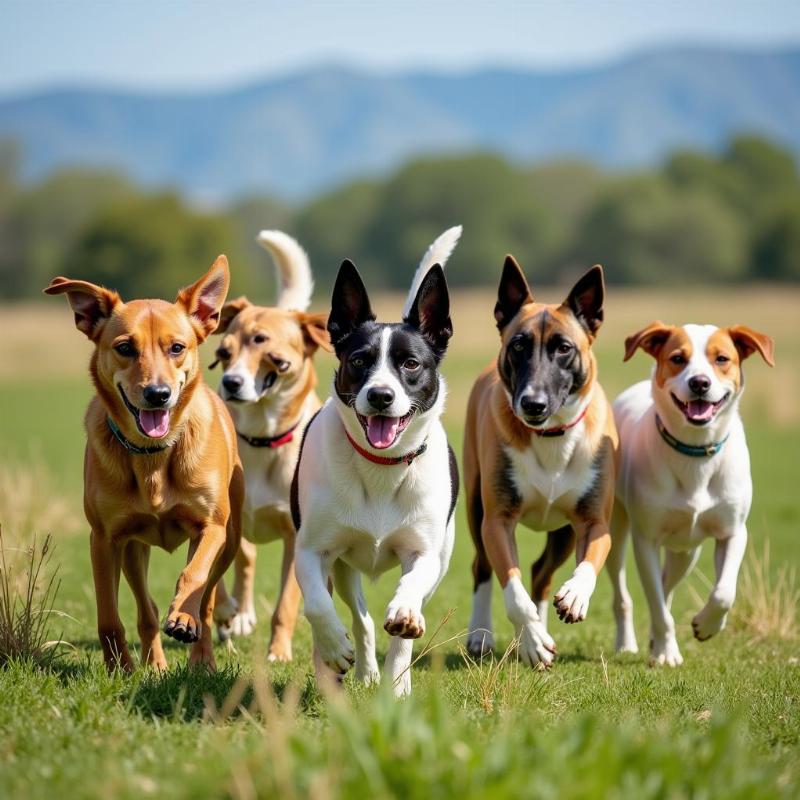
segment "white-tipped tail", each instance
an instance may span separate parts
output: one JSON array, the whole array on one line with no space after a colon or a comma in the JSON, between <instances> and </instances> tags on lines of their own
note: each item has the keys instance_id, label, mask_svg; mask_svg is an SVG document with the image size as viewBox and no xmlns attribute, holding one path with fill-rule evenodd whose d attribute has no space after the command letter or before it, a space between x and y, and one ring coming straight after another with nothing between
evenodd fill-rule
<instances>
[{"instance_id":1,"label":"white-tipped tail","mask_svg":"<svg viewBox=\"0 0 800 800\"><path fill-rule=\"evenodd\" d=\"M420 286L425 276L434 264L439 264L444 267L459 240L463 227L459 225L444 231L429 247L423 256L413 279L403 310L403 318L408 317Z\"/></svg>"},{"instance_id":2,"label":"white-tipped tail","mask_svg":"<svg viewBox=\"0 0 800 800\"><path fill-rule=\"evenodd\" d=\"M262 230L255 239L271 254L276 268L279 282L279 289L276 306L282 309L304 311L310 306L314 286L310 266L308 255L295 239L285 233L275 230Z\"/></svg>"}]
</instances>

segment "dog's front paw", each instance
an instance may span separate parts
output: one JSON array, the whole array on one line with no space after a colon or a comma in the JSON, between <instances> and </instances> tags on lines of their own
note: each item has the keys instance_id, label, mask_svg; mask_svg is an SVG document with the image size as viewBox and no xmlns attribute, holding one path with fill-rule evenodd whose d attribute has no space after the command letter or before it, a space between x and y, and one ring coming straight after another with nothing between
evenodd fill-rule
<instances>
[{"instance_id":1,"label":"dog's front paw","mask_svg":"<svg viewBox=\"0 0 800 800\"><path fill-rule=\"evenodd\" d=\"M200 637L202 626L198 617L187 612L178 610L170 612L165 623L164 628L165 634L179 641L186 643L195 643Z\"/></svg>"},{"instance_id":2,"label":"dog's front paw","mask_svg":"<svg viewBox=\"0 0 800 800\"><path fill-rule=\"evenodd\" d=\"M319 656L326 666L339 675L344 675L355 662L355 652L353 644L347 631L343 624L337 619L335 623L331 622L314 628L314 640Z\"/></svg>"},{"instance_id":3,"label":"dog's front paw","mask_svg":"<svg viewBox=\"0 0 800 800\"><path fill-rule=\"evenodd\" d=\"M654 637L651 642L650 666L660 666L679 667L683 662L683 658L681 654L676 640L674 634L669 634L662 637Z\"/></svg>"},{"instance_id":4,"label":"dog's front paw","mask_svg":"<svg viewBox=\"0 0 800 800\"><path fill-rule=\"evenodd\" d=\"M425 621L421 612L405 606L396 607L390 604L384 623L384 628L390 635L408 639L414 639L421 638L425 632Z\"/></svg>"},{"instance_id":5,"label":"dog's front paw","mask_svg":"<svg viewBox=\"0 0 800 800\"><path fill-rule=\"evenodd\" d=\"M708 604L692 619L692 626L695 638L701 641L705 641L721 631L724 628L727 621L727 610Z\"/></svg>"},{"instance_id":6,"label":"dog's front paw","mask_svg":"<svg viewBox=\"0 0 800 800\"><path fill-rule=\"evenodd\" d=\"M239 610L238 604L235 598L231 596L227 596L224 600L215 604L213 615L214 621L220 629L224 628L228 628Z\"/></svg>"},{"instance_id":7,"label":"dog's front paw","mask_svg":"<svg viewBox=\"0 0 800 800\"><path fill-rule=\"evenodd\" d=\"M572 577L564 583L555 596L553 604L560 619L566 623L573 623L583 621L587 615L590 600L596 584L596 576L590 564L580 563L574 572Z\"/></svg>"},{"instance_id":8,"label":"dog's front paw","mask_svg":"<svg viewBox=\"0 0 800 800\"><path fill-rule=\"evenodd\" d=\"M255 613L252 609L244 609L236 613L227 624L218 626L219 635L221 640L225 640L231 637L243 637L251 635L255 629L257 620Z\"/></svg>"},{"instance_id":9,"label":"dog's front paw","mask_svg":"<svg viewBox=\"0 0 800 800\"><path fill-rule=\"evenodd\" d=\"M521 659L526 665L539 669L549 669L552 665L557 651L555 642L541 622L529 621L523 625L518 632L519 640L519 654Z\"/></svg>"},{"instance_id":10,"label":"dog's front paw","mask_svg":"<svg viewBox=\"0 0 800 800\"><path fill-rule=\"evenodd\" d=\"M491 653L494 647L494 638L491 629L480 628L471 631L468 636L467 643L467 650L470 656L474 658L480 658Z\"/></svg>"}]
</instances>

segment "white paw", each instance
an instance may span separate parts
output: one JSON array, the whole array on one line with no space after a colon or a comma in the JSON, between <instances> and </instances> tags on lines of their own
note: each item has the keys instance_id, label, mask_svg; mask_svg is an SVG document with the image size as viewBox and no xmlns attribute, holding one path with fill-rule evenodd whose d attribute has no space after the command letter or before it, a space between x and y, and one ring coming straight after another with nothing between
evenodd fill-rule
<instances>
[{"instance_id":1,"label":"white paw","mask_svg":"<svg viewBox=\"0 0 800 800\"><path fill-rule=\"evenodd\" d=\"M479 628L471 631L468 636L467 641L467 650L470 656L477 658L487 655L494 649L494 637L491 629Z\"/></svg>"},{"instance_id":2,"label":"white paw","mask_svg":"<svg viewBox=\"0 0 800 800\"><path fill-rule=\"evenodd\" d=\"M227 625L220 624L218 627L219 638L223 640L233 637L243 637L251 635L255 629L257 620L254 610L242 610L234 615Z\"/></svg>"},{"instance_id":3,"label":"white paw","mask_svg":"<svg viewBox=\"0 0 800 800\"><path fill-rule=\"evenodd\" d=\"M728 612L713 605L709 604L704 607L692 620L692 626L695 638L701 641L705 641L721 631L726 626Z\"/></svg>"},{"instance_id":4,"label":"white paw","mask_svg":"<svg viewBox=\"0 0 800 800\"><path fill-rule=\"evenodd\" d=\"M353 644L345 627L337 618L327 622L313 627L313 637L319 656L325 665L339 675L346 673L355 662L355 652Z\"/></svg>"},{"instance_id":5,"label":"white paw","mask_svg":"<svg viewBox=\"0 0 800 800\"><path fill-rule=\"evenodd\" d=\"M552 666L556 653L555 641L547 632L546 628L539 622L529 621L518 630L517 634L520 638L519 647L519 654L522 661L527 665L535 668L546 669Z\"/></svg>"},{"instance_id":6,"label":"white paw","mask_svg":"<svg viewBox=\"0 0 800 800\"><path fill-rule=\"evenodd\" d=\"M675 667L680 666L683 662L683 658L681 654L676 640L673 634L669 634L663 637L655 637L651 643L650 666L666 666Z\"/></svg>"},{"instance_id":7,"label":"white paw","mask_svg":"<svg viewBox=\"0 0 800 800\"><path fill-rule=\"evenodd\" d=\"M386 615L383 628L392 636L398 636L405 639L414 639L421 638L425 632L425 621L421 611L405 606L397 606L390 602Z\"/></svg>"},{"instance_id":8,"label":"white paw","mask_svg":"<svg viewBox=\"0 0 800 800\"><path fill-rule=\"evenodd\" d=\"M224 601L216 603L213 612L213 621L220 627L226 627L237 613L238 609L238 604L234 597L228 596Z\"/></svg>"},{"instance_id":9,"label":"white paw","mask_svg":"<svg viewBox=\"0 0 800 800\"><path fill-rule=\"evenodd\" d=\"M572 577L564 583L555 596L553 604L560 619L566 623L573 623L583 621L588 613L589 603L596 584L596 577L593 569L590 564L582 563L575 570Z\"/></svg>"},{"instance_id":10,"label":"white paw","mask_svg":"<svg viewBox=\"0 0 800 800\"><path fill-rule=\"evenodd\" d=\"M380 671L377 663L374 658L370 660L365 659L361 664L358 658L356 659L355 674L356 679L368 686L374 685L380 683Z\"/></svg>"},{"instance_id":11,"label":"white paw","mask_svg":"<svg viewBox=\"0 0 800 800\"><path fill-rule=\"evenodd\" d=\"M632 629L630 630L626 630L617 635L615 649L617 653L638 653L638 646L635 635Z\"/></svg>"}]
</instances>

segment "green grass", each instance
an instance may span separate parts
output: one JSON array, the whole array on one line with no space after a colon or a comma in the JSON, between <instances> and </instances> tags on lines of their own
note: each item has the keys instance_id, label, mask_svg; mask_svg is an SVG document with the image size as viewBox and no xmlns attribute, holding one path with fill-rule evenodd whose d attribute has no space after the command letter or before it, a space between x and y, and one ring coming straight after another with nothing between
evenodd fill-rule
<instances>
[{"instance_id":1,"label":"green grass","mask_svg":"<svg viewBox=\"0 0 800 800\"><path fill-rule=\"evenodd\" d=\"M235 650L217 647L218 674L187 672L185 647L166 640L169 674L106 675L97 643L87 534L82 530L36 530L53 534L61 584L54 630L71 644L49 671L18 662L0 671L0 797L183 797L216 796L471 798L476 797L796 797L800 733L800 649L796 640L756 639L736 624L703 645L693 640L689 623L713 571L708 547L696 571L678 588L674 609L685 665L679 670L650 670L644 655L615 657L608 580L602 575L586 623L567 627L550 617L560 656L549 674L531 672L509 659L502 667L469 665L458 651L469 617L471 548L461 501L457 513L457 542L449 572L425 611L430 632L454 610L436 639L443 643L413 667L413 698L397 703L379 689L363 689L348 676L343 700L329 702L320 697L312 680L310 626L300 618L292 665L265 664L270 604L276 595L280 553L277 544L260 548L257 577L258 629L252 638L236 641ZM84 406L91 392L83 374L24 382L0 378L0 446L7 470L24 470L31 461L45 462L53 490L80 516ZM774 423L755 404L745 408L756 496L750 519L751 551L769 538L773 573L797 562L796 538L800 513L796 485L800 426ZM455 349L446 363L451 389L447 421L455 448L460 450L464 389L494 348L494 338L473 353ZM622 366L613 340L601 350L601 374L610 394L646 373L646 362ZM154 552L150 585L162 612L168 605L183 556ZM632 562L628 564L639 644L646 651L648 615ZM398 576L391 573L367 588L370 607L378 622ZM518 535L524 572L539 552L544 537L521 529ZM499 656L513 636L495 589L495 618ZM120 609L131 641L136 642L134 603L123 581ZM749 380L767 376L764 366L752 364ZM379 633L381 658L389 637ZM3 531L25 538L33 531Z\"/></svg>"}]
</instances>

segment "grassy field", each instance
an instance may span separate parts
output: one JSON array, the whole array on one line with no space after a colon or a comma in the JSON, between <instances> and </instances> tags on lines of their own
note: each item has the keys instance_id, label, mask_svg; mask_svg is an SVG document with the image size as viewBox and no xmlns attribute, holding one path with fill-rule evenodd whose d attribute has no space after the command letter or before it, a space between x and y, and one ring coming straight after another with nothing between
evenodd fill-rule
<instances>
[{"instance_id":1,"label":"grassy field","mask_svg":"<svg viewBox=\"0 0 800 800\"><path fill-rule=\"evenodd\" d=\"M743 408L753 464L755 493L745 577L730 626L719 637L703 644L693 641L689 622L708 590L710 551L677 592L674 611L686 664L679 670L650 670L644 655L615 657L608 580L601 576L587 622L575 627L550 619L560 656L549 674L531 672L502 655L513 636L496 589L497 659L476 666L461 654L469 614L471 545L460 501L457 514L457 543L449 572L425 612L430 634L414 651L423 655L413 670L414 696L396 703L381 689L366 690L347 679L344 698L321 699L311 678L310 629L301 618L292 665L266 665L265 652L270 605L275 596L280 553L276 546L261 548L257 581L260 622L255 636L217 651L218 674L187 673L184 647L168 640L169 674L106 675L96 637L87 536L81 511L82 413L90 394L86 370L89 346L73 327L66 303L0 309L0 519L7 550L52 533L60 586L51 633L69 643L48 670L17 662L0 669L0 796L5 797L300 797L576 797L797 797L800 730L800 650L791 573L798 564L796 541L800 512L796 485L800 447L798 289L745 288L684 294L673 291L612 291L598 345L602 382L610 396L650 372L646 356L621 364L623 337L650 321L744 323L775 336L777 365L773 371L754 358L747 366L748 385ZM458 452L469 383L496 350L491 293L469 292L454 297L456 335L444 369L450 387L446 424ZM150 582L161 611L167 607L183 557L156 553ZM647 615L638 579L628 563L640 647L647 643ZM371 608L378 621L397 578L391 573L367 589ZM536 557L544 537L521 529L519 539L525 565ZM120 604L130 639L135 642L135 614L131 595L123 585ZM386 296L378 305L395 317L402 299ZM322 392L326 391L333 361L320 358ZM378 651L384 652L388 639L381 631ZM542 299L558 299L559 292L541 292Z\"/></svg>"}]
</instances>

